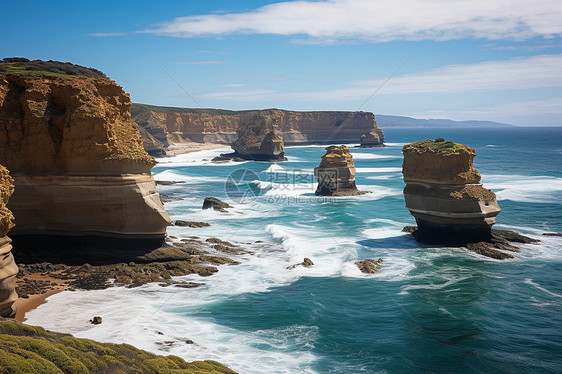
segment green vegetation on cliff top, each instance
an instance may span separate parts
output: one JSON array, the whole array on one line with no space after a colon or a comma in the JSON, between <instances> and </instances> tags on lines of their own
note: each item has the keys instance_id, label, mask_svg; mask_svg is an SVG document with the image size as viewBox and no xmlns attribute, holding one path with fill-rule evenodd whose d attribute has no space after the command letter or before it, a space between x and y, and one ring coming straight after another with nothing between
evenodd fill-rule
<instances>
[{"instance_id":1,"label":"green vegetation on cliff top","mask_svg":"<svg viewBox=\"0 0 562 374\"><path fill-rule=\"evenodd\" d=\"M465 145L444 140L443 138L439 138L435 140L430 139L417 141L409 144L405 144L404 148L411 148L426 149L434 151L445 151L466 150L470 149Z\"/></svg>"},{"instance_id":2,"label":"green vegetation on cliff top","mask_svg":"<svg viewBox=\"0 0 562 374\"><path fill-rule=\"evenodd\" d=\"M94 373L153 373L188 374L237 374L221 364L214 361L197 361L189 363L176 356L159 356L136 348L127 344L99 343L91 340L76 338L70 335L50 332L40 327L26 325L13 320L0 318L0 374L39 373L43 374L56 373L81 374Z\"/></svg>"},{"instance_id":3,"label":"green vegetation on cliff top","mask_svg":"<svg viewBox=\"0 0 562 374\"><path fill-rule=\"evenodd\" d=\"M31 74L52 76L78 76L94 78L102 78L106 77L104 73L96 69L84 67L67 62L35 60L31 61L25 58L5 58L0 61L0 74L4 74L31 75Z\"/></svg>"}]
</instances>

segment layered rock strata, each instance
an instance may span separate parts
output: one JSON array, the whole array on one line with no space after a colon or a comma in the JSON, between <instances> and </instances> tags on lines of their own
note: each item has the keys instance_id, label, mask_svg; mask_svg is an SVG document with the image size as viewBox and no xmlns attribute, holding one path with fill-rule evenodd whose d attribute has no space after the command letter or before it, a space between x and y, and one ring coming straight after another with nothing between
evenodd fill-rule
<instances>
[{"instance_id":1,"label":"layered rock strata","mask_svg":"<svg viewBox=\"0 0 562 374\"><path fill-rule=\"evenodd\" d=\"M362 148L377 147L383 146L384 136L384 135L380 129L372 129L371 131L362 135L360 139L360 147ZM382 136L382 141L381 139Z\"/></svg>"},{"instance_id":2,"label":"layered rock strata","mask_svg":"<svg viewBox=\"0 0 562 374\"><path fill-rule=\"evenodd\" d=\"M48 235L77 236L90 235L119 238L162 241L170 220L163 208L150 171L155 162L145 151L138 127L130 118L130 98L118 84L106 78L33 75L0 75L0 162L10 170L15 181L15 193L9 205L16 218L16 226L11 236Z\"/></svg>"},{"instance_id":3,"label":"layered rock strata","mask_svg":"<svg viewBox=\"0 0 562 374\"><path fill-rule=\"evenodd\" d=\"M322 158L320 165L313 170L318 182L318 186L315 194L321 196L348 196L364 194L366 192L358 190L355 183L356 170L354 165L353 158L349 150L346 146L330 146L326 148L326 153Z\"/></svg>"},{"instance_id":4,"label":"layered rock strata","mask_svg":"<svg viewBox=\"0 0 562 374\"><path fill-rule=\"evenodd\" d=\"M283 138L278 126L279 119L275 112L271 111L266 111L256 114L247 125L238 130L238 138L230 145L235 152L228 154L223 154L213 161L223 161L228 159L241 160L249 160L275 162L276 161L285 161L284 152L284 143Z\"/></svg>"},{"instance_id":5,"label":"layered rock strata","mask_svg":"<svg viewBox=\"0 0 562 374\"><path fill-rule=\"evenodd\" d=\"M491 227L496 221L496 216L500 211L494 192L484 188L480 182L481 176L473 166L473 160L476 154L474 150L464 145L438 139L434 140L425 140L405 145L403 149L404 158L403 165L403 174L406 185L404 192L406 206L415 218L418 226L417 239L426 243L474 242L491 240Z\"/></svg>"},{"instance_id":6,"label":"layered rock strata","mask_svg":"<svg viewBox=\"0 0 562 374\"><path fill-rule=\"evenodd\" d=\"M7 234L9 230L13 227L13 218L12 214L6 205L13 192L13 180L9 175L7 169L0 165L0 317L6 317L13 316L16 312L11 308L17 297L14 284L18 269L11 251L12 250L11 241Z\"/></svg>"},{"instance_id":7,"label":"layered rock strata","mask_svg":"<svg viewBox=\"0 0 562 374\"><path fill-rule=\"evenodd\" d=\"M264 110L232 111L216 109L198 109L163 107L140 104L133 104L132 111L132 118L154 138L163 145L161 150L155 149L154 140L150 139L145 143L152 154L160 154L168 148L170 144L180 141L206 142L213 143L230 144L237 139L237 131L249 124L252 119L260 112L265 116L276 120L285 145L302 144L330 144L336 140L342 143L359 143L364 134L367 138L369 146L380 145L384 142L384 133L377 125L374 114L367 112L353 112L333 111L301 112L272 109Z\"/></svg>"}]
</instances>

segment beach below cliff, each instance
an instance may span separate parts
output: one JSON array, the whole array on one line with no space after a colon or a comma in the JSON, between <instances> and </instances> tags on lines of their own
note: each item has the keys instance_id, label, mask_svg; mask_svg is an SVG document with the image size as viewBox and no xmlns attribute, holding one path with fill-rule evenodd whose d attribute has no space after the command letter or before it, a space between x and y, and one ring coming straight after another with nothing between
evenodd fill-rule
<instances>
[{"instance_id":1,"label":"beach below cliff","mask_svg":"<svg viewBox=\"0 0 562 374\"><path fill-rule=\"evenodd\" d=\"M126 342L155 353L177 355L189 360L214 359L241 373L352 373L363 372L438 371L442 366L454 371L501 371L508 365L514 373L553 371L559 363L556 357L562 343L555 329L543 327L562 324L560 310L561 238L542 234L561 232L562 170L559 149L560 129L464 130L388 130L389 141L384 148L350 148L356 168L357 188L372 193L348 197L322 197L314 195L316 187L313 171L325 153L324 146L295 146L286 148L287 161L278 163L256 162L210 162L219 149L161 158L153 170L156 181L173 181L157 185L160 193L170 199L164 204L172 219L209 223L209 227L169 226L168 235L173 244L197 235L203 242L208 238L221 238L249 252L224 255L237 261L239 265L217 265L218 272L207 278L196 273L172 278L177 281L199 285L188 288L147 283L137 287L111 287L106 289L56 293L48 298L48 302L27 314L27 322L101 341ZM474 160L485 186L495 191L501 209L495 228L513 230L541 241L535 244L522 244L512 260L493 260L461 248L420 244L401 228L416 223L404 205L401 149L408 142L442 136L472 146L479 156ZM225 180L245 169L250 183L259 184L261 194L245 203L229 200ZM214 196L234 206L226 212L200 209L206 196ZM369 258L382 258L381 269L374 274L362 274L355 262ZM314 266L289 268L306 258L312 259ZM88 322L95 314L103 317L103 324L95 326Z\"/></svg>"},{"instance_id":2,"label":"beach below cliff","mask_svg":"<svg viewBox=\"0 0 562 374\"><path fill-rule=\"evenodd\" d=\"M172 143L167 147L165 151L167 156L171 156L193 152L206 150L210 150L220 148L227 146L225 144L211 143L181 142L177 143Z\"/></svg>"}]
</instances>

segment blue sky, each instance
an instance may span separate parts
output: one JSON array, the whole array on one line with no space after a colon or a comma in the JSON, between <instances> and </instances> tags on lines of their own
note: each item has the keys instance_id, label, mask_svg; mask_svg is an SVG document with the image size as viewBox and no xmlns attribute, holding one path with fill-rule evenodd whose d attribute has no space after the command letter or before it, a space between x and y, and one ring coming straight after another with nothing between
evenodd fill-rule
<instances>
[{"instance_id":1,"label":"blue sky","mask_svg":"<svg viewBox=\"0 0 562 374\"><path fill-rule=\"evenodd\" d=\"M210 107L231 109L278 108L297 110L361 110L423 118L437 118L493 120L520 125L561 125L562 110L562 2L550 0L396 0L392 2L375 0L281 1L141 1L131 2L3 1L0 40L0 55L67 61L100 69L124 87L135 102L182 107ZM179 84L196 99L195 103Z\"/></svg>"}]
</instances>

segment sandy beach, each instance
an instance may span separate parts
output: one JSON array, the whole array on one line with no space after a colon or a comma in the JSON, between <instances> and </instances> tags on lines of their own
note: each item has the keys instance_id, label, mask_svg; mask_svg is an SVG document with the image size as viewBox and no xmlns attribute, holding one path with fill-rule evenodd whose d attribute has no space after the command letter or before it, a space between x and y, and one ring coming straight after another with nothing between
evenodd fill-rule
<instances>
[{"instance_id":1,"label":"sandy beach","mask_svg":"<svg viewBox=\"0 0 562 374\"><path fill-rule=\"evenodd\" d=\"M165 151L167 156L171 156L181 154L204 150L208 150L226 147L229 146L225 144L211 143L201 143L191 142L189 143L172 143Z\"/></svg>"},{"instance_id":2,"label":"sandy beach","mask_svg":"<svg viewBox=\"0 0 562 374\"><path fill-rule=\"evenodd\" d=\"M50 282L50 286L46 287L38 287L36 293L31 293L24 295L27 297L19 297L14 304L16 311L15 319L21 322L26 321L25 315L28 312L35 309L46 302L48 297L65 290L69 288L66 281L37 273L24 276L26 277L16 279L16 287L20 284L25 282L25 280L37 281L43 283Z\"/></svg>"}]
</instances>

